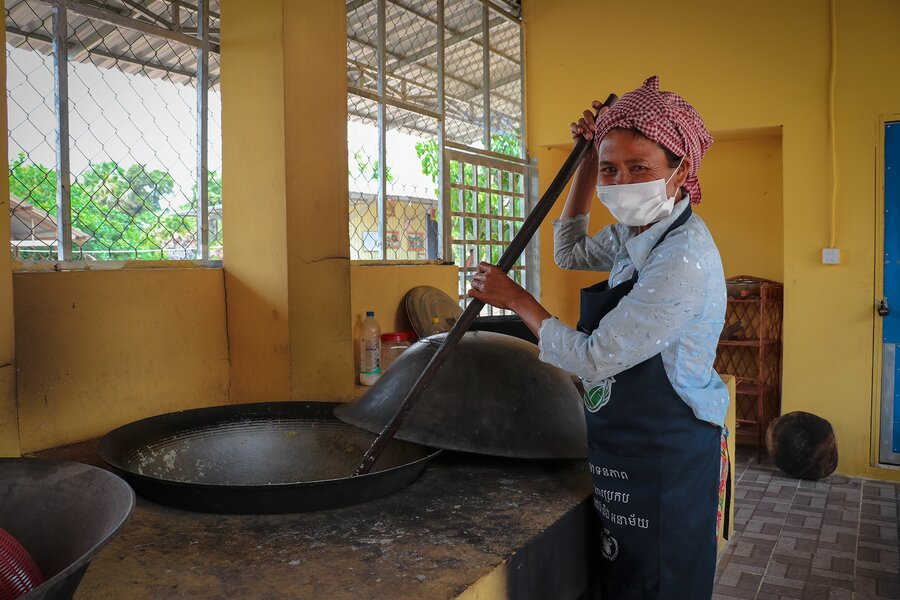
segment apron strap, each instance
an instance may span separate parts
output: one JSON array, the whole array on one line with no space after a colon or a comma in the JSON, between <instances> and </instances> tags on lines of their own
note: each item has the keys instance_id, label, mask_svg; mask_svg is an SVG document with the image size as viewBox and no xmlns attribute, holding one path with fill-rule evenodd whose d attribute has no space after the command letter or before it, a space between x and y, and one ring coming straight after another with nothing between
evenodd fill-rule
<instances>
[{"instance_id":1,"label":"apron strap","mask_svg":"<svg viewBox=\"0 0 900 600\"><path fill-rule=\"evenodd\" d=\"M687 222L691 217L693 212L690 203L679 216L669 227L656 243L654 249L673 231Z\"/></svg>"},{"instance_id":2,"label":"apron strap","mask_svg":"<svg viewBox=\"0 0 900 600\"><path fill-rule=\"evenodd\" d=\"M651 252L664 241L667 236L676 229L682 226L689 220L693 213L690 203L688 205L675 221L669 226L661 237L657 241L651 250ZM639 274L636 268L634 273L630 280L633 284L637 282Z\"/></svg>"}]
</instances>

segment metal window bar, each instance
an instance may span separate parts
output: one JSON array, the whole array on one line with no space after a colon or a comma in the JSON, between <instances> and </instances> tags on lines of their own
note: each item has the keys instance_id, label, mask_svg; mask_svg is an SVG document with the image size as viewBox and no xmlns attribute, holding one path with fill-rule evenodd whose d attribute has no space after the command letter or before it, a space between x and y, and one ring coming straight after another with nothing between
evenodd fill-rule
<instances>
[{"instance_id":1,"label":"metal window bar","mask_svg":"<svg viewBox=\"0 0 900 600\"><path fill-rule=\"evenodd\" d=\"M385 261L387 250L385 215L385 205L387 197L386 134L385 104L381 100L385 97L386 23L386 0L377 0L377 70L378 74L377 91L379 99L378 106L378 203L377 207L380 259Z\"/></svg>"},{"instance_id":2,"label":"metal window bar","mask_svg":"<svg viewBox=\"0 0 900 600\"><path fill-rule=\"evenodd\" d=\"M459 215L450 208L450 191L488 194L480 187L450 182L449 157L460 151L466 158L466 164L495 165L521 176L521 191L510 196L526 210L531 210L533 166L526 157L523 111L524 92L523 52L521 19L504 6L488 0L436 0L432 2L413 2L409 0L352 0L347 3L347 59L349 120L378 125L378 150L349 146L351 179L350 210L351 256L355 259L397 259L384 246L394 232L386 225L397 205L390 190L398 186L392 182L390 140L385 140L387 128L398 125L386 115L405 114L399 125L426 133L416 121L426 116L437 120L437 192L441 215L437 223L444 259L456 258L453 248L504 247L508 240L465 239L453 236L454 221ZM536 241L513 273L530 289L536 289ZM476 212L469 216L482 237L496 233L497 215ZM368 178L377 180L379 218L376 230L363 200L374 195L364 189ZM431 24L437 29L437 37L420 35ZM522 219L511 216L504 225L511 228ZM374 253L373 236L378 236L382 246ZM471 78L471 68L476 65L476 79ZM459 265L465 278L465 264Z\"/></svg>"},{"instance_id":3,"label":"metal window bar","mask_svg":"<svg viewBox=\"0 0 900 600\"><path fill-rule=\"evenodd\" d=\"M210 0L200 0L196 5L180 0L105 0L103 4L76 0L6 0L6 23L9 48L23 48L42 56L53 55L53 89L56 143L53 151L56 174L35 162L35 156L47 154L38 135L43 116L27 112L30 107L17 101L15 85L8 90L10 108L19 112L18 126L26 127L27 144L21 147L23 160L14 159L14 164L38 174L46 172L43 182L13 181L12 163L10 176L22 198L11 197L11 218L15 229L26 229L29 233L13 240L13 258L54 257L65 268L77 268L85 259L186 258L210 259L211 236L217 244L215 258L221 258L221 179L208 171L209 119L214 117L208 101L209 89L218 81L218 13L210 8ZM86 158L88 154L69 122L71 114L84 122L83 110L100 110L107 127L113 126L101 105L78 108L78 100L73 105L70 75L79 77L78 65L92 63L100 70L113 66L112 71L177 83L196 82L196 159L194 176L195 196L190 209L168 208L144 222L133 219L125 225L112 221L112 212L105 212L100 227L111 227L122 238L129 229L157 248L153 250L116 246L85 251L83 242L97 239L73 228L73 221L83 217L85 208L76 209L71 205L75 186L83 197L86 192L82 182L73 179L71 151L77 150ZM99 173L92 161L86 174L98 179L102 191L122 175L140 204L148 200L144 194L159 195L163 189L150 171L136 162L128 172ZM144 134L116 130L117 142L127 147L126 154L144 139L132 140ZM49 97L49 88L42 88L23 72L18 86ZM51 174L56 203L51 207L40 202ZM185 67L185 55L176 45L180 44L195 49L194 68ZM172 223L196 220L195 232L184 236ZM210 207L209 188L215 184L217 203ZM89 90L82 98L93 98L95 92L83 81L75 82ZM56 229L55 239L41 238L49 227ZM169 242L151 241L151 236L170 236ZM215 78L210 75L210 59L216 59ZM103 141L98 139L83 143L87 149ZM10 72L17 72L10 53ZM110 202L118 209L122 196ZM74 252L73 238L83 246ZM210 236L210 215L216 218ZM196 251L177 251L179 246L185 250L196 245ZM12 121L10 132L11 143L15 141ZM103 74L97 80L109 87ZM127 119L137 127L130 114Z\"/></svg>"},{"instance_id":4,"label":"metal window bar","mask_svg":"<svg viewBox=\"0 0 900 600\"><path fill-rule=\"evenodd\" d=\"M197 36L199 43L196 52L197 70L196 82L197 94L197 175L198 179L197 234L197 244L200 259L206 262L209 258L209 208L208 204L209 188L208 157L208 106L210 45L209 38L209 0L198 0L197 19Z\"/></svg>"},{"instance_id":5,"label":"metal window bar","mask_svg":"<svg viewBox=\"0 0 900 600\"><path fill-rule=\"evenodd\" d=\"M72 259L70 163L68 88L68 54L67 41L68 27L67 4L64 0L57 0L52 8L53 49L54 69L54 94L56 110L56 152L57 186L56 195L58 236L57 255L59 261L68 261Z\"/></svg>"}]
</instances>

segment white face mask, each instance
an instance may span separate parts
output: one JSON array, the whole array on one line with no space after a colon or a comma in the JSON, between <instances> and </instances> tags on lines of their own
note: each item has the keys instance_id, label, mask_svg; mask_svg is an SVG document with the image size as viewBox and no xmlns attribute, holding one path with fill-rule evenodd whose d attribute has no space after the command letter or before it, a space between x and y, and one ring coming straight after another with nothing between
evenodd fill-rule
<instances>
[{"instance_id":1,"label":"white face mask","mask_svg":"<svg viewBox=\"0 0 900 600\"><path fill-rule=\"evenodd\" d=\"M644 226L671 215L675 202L675 196L667 197L666 187L680 167L681 162L672 174L667 180L660 179L642 183L597 186L597 195L599 199L609 210L615 219L622 224L630 226Z\"/></svg>"}]
</instances>

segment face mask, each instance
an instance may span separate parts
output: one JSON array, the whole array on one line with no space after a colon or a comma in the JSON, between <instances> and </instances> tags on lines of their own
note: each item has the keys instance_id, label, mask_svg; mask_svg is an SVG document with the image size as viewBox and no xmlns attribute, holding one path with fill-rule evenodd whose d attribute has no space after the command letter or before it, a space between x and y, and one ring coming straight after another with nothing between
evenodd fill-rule
<instances>
[{"instance_id":1,"label":"face mask","mask_svg":"<svg viewBox=\"0 0 900 600\"><path fill-rule=\"evenodd\" d=\"M680 167L681 163L667 180L660 179L642 183L597 186L597 195L599 199L609 210L615 219L622 224L630 226L644 226L671 215L675 202L675 196L667 197L666 187Z\"/></svg>"}]
</instances>

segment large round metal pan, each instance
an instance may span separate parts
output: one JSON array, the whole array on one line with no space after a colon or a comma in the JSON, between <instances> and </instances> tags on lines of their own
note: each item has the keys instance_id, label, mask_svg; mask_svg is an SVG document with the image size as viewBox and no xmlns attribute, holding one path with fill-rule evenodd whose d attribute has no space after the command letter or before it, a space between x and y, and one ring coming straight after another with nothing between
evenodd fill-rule
<instances>
[{"instance_id":1,"label":"large round metal pan","mask_svg":"<svg viewBox=\"0 0 900 600\"><path fill-rule=\"evenodd\" d=\"M129 518L134 508L134 493L123 480L103 469L72 462L25 458L0 458L0 527L7 530L28 552L40 568L47 581L22 597L23 600L62 600L71 598L94 556L116 534Z\"/></svg>"},{"instance_id":2,"label":"large round metal pan","mask_svg":"<svg viewBox=\"0 0 900 600\"><path fill-rule=\"evenodd\" d=\"M421 394L418 402L406 417L395 438L444 449L515 458L544 459L584 458L587 453L586 429L582 400L569 374L539 360L538 346L515 337L486 331L471 331L466 333ZM440 334L422 339L402 353L376 383L359 400L338 406L335 413L342 421L372 432L381 432L388 423L447 335Z\"/></svg>"},{"instance_id":3,"label":"large round metal pan","mask_svg":"<svg viewBox=\"0 0 900 600\"><path fill-rule=\"evenodd\" d=\"M104 435L98 446L98 455L127 479L140 495L161 504L194 511L234 514L275 514L329 509L361 503L398 491L415 480L439 450L399 440L393 441L369 475L349 477L376 436L337 420L332 413L337 403L280 402L218 406L170 413L130 423Z\"/></svg>"}]
</instances>

